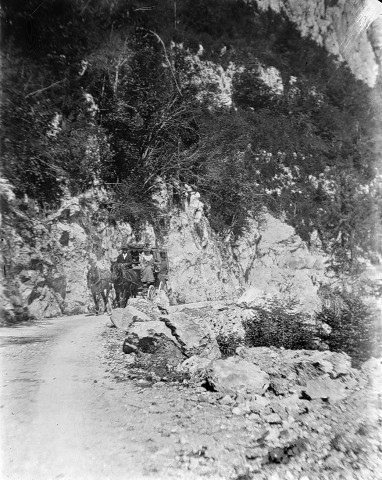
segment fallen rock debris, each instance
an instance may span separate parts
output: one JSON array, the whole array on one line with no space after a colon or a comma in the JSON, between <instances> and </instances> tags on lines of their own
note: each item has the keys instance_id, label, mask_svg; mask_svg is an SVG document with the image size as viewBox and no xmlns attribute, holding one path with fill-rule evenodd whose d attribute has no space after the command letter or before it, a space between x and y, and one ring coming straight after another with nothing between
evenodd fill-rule
<instances>
[{"instance_id":1,"label":"fallen rock debris","mask_svg":"<svg viewBox=\"0 0 382 480\"><path fill-rule=\"evenodd\" d=\"M118 381L135 381L142 399L142 408L147 408L147 415L165 415L161 435L174 442L173 455L176 478L256 479L341 480L380 480L382 468L382 381L382 359L371 359L359 370L353 369L348 355L327 351L289 350L260 347L254 348L238 347L235 356L224 359L217 355L213 328L206 328L207 321L198 323L194 315L189 315L187 309L165 315L153 304L142 299L135 299L127 306L128 312L117 312L113 322L118 328L105 331L106 352L105 357L109 372ZM219 316L225 310L210 307ZM156 469L161 470L159 454ZM132 307L140 310L142 314L136 314ZM187 472L192 472L193 477L187 477ZM212 348L208 343L212 338Z\"/></svg>"}]
</instances>

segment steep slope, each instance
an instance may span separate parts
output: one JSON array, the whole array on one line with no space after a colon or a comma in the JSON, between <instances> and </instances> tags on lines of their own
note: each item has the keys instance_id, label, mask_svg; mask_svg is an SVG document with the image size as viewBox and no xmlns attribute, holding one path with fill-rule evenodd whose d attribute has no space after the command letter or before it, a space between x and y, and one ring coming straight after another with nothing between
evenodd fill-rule
<instances>
[{"instance_id":1,"label":"steep slope","mask_svg":"<svg viewBox=\"0 0 382 480\"><path fill-rule=\"evenodd\" d=\"M320 45L324 46L329 52L345 60L356 77L364 81L371 86L375 84L380 66L380 46L382 37L381 22L382 8L378 0L259 0L255 2L263 9L270 8L277 12L285 12L290 20L297 25L303 36L311 37Z\"/></svg>"},{"instance_id":2,"label":"steep slope","mask_svg":"<svg viewBox=\"0 0 382 480\"><path fill-rule=\"evenodd\" d=\"M173 210L168 232L163 239L156 238L154 231L149 224L139 235L152 246L159 245L167 250L169 261L169 280L172 302L177 303L188 303L209 300L237 300L242 293L250 288L249 301L261 303L274 298L286 303L296 299L298 309L310 315L322 308L318 292L321 282L325 282L325 265L326 259L321 250L310 252L292 228L265 211L260 221L252 221L250 227L234 246L221 240L212 230L203 211L203 205L197 192L190 192L190 199L185 202L181 210ZM2 296L3 318L10 320L32 317L43 318L84 313L95 309L86 282L86 275L92 261L102 270L110 270L110 262L116 259L122 242L135 241L133 230L129 224L122 222L111 225L101 217L105 214L99 207L105 194L99 191L92 191L81 196L65 200L59 210L45 218L33 219L27 215L17 218L18 230L6 221L1 231L7 238L2 247L2 264L5 275L5 289Z\"/></svg>"},{"instance_id":3,"label":"steep slope","mask_svg":"<svg viewBox=\"0 0 382 480\"><path fill-rule=\"evenodd\" d=\"M245 1L183 0L175 13L171 0L150 6L144 1L126 11L124 2L84 4L80 12L74 3L64 13L45 3L34 18L33 28L44 55L31 51L20 36L7 39L5 83L9 97L4 99L6 176L13 184L17 198L10 199L3 230L3 241L6 307L11 318L32 315L39 317L84 312L90 304L85 275L90 261L95 261L101 269L108 269L123 239L129 241L136 234L168 249L173 301L182 302L216 299L236 299L251 286L256 297L279 296L282 300L299 299L301 309L310 313L319 308L318 288L325 279L326 251L337 270L358 268L358 258L371 248L379 214L368 184L373 178L380 145L373 135L380 122L374 111L370 89L355 79L345 66L339 66L313 41L302 37L286 16L266 11L268 5L295 21L303 33L337 54L346 37L345 23L357 15L346 3L258 2L263 11ZM24 18L30 18L27 7L15 18L13 4L6 7L4 18L8 29L17 20L15 32L25 31ZM171 191L162 212L152 199L159 179ZM370 42L365 61L374 70ZM380 37L374 24L375 46ZM314 237L321 246L313 252ZM47 32L43 19L51 18Z\"/></svg>"}]
</instances>

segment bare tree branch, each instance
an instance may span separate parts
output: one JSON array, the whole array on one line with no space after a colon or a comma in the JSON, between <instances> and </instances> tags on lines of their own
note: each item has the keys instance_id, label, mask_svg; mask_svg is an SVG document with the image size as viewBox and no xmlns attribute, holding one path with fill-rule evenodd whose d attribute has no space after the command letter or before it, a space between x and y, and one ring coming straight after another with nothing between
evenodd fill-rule
<instances>
[{"instance_id":1,"label":"bare tree branch","mask_svg":"<svg viewBox=\"0 0 382 480\"><path fill-rule=\"evenodd\" d=\"M27 98L31 96L37 95L51 88L64 82L66 80L61 80L57 82L55 82L48 86L35 91L30 93L25 96L25 98Z\"/></svg>"},{"instance_id":2,"label":"bare tree branch","mask_svg":"<svg viewBox=\"0 0 382 480\"><path fill-rule=\"evenodd\" d=\"M116 64L116 68L115 79L113 89L114 93L116 93L117 92L119 76L119 69L126 63L127 59L125 59L123 60L118 62L117 66Z\"/></svg>"},{"instance_id":3,"label":"bare tree branch","mask_svg":"<svg viewBox=\"0 0 382 480\"><path fill-rule=\"evenodd\" d=\"M171 63L169 59L165 45L163 41L160 36L156 33L150 30L148 30L148 32L155 36L157 39L161 44L164 50L165 57L168 64L174 80L175 84L180 95L181 96L183 96L180 88L175 76Z\"/></svg>"}]
</instances>

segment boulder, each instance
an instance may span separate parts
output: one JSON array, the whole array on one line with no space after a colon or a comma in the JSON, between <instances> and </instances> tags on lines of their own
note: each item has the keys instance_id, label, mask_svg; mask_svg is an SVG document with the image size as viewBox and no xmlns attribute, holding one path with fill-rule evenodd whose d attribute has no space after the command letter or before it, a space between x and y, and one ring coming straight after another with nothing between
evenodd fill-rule
<instances>
[{"instance_id":1,"label":"boulder","mask_svg":"<svg viewBox=\"0 0 382 480\"><path fill-rule=\"evenodd\" d=\"M204 319L192 316L181 313L174 313L167 316L162 316L161 319L164 323L171 331L174 336L177 340L186 356L190 357L196 355L212 360L222 357L215 336Z\"/></svg>"},{"instance_id":2,"label":"boulder","mask_svg":"<svg viewBox=\"0 0 382 480\"><path fill-rule=\"evenodd\" d=\"M148 321L146 322L135 322L129 329L125 339L125 343L137 348L140 352L147 353L155 353L158 349L160 344L164 342L170 342L176 346L180 350L180 346L172 335L170 330L166 327L164 323L159 321Z\"/></svg>"},{"instance_id":3,"label":"boulder","mask_svg":"<svg viewBox=\"0 0 382 480\"><path fill-rule=\"evenodd\" d=\"M199 376L205 378L206 374L207 368L212 361L207 358L195 355L189 358L188 358L182 363L181 368L182 371L187 371L192 376Z\"/></svg>"},{"instance_id":4,"label":"boulder","mask_svg":"<svg viewBox=\"0 0 382 480\"><path fill-rule=\"evenodd\" d=\"M111 314L110 320L116 327L126 332L135 322L147 322L152 320L149 316L136 308L129 305L125 308L118 308L113 310Z\"/></svg>"},{"instance_id":5,"label":"boulder","mask_svg":"<svg viewBox=\"0 0 382 480\"><path fill-rule=\"evenodd\" d=\"M277 404L278 404L280 408L284 409L287 414L294 416L304 412L304 407L302 399L301 401L298 394L293 394L293 395L279 399L277 399Z\"/></svg>"},{"instance_id":6,"label":"boulder","mask_svg":"<svg viewBox=\"0 0 382 480\"><path fill-rule=\"evenodd\" d=\"M288 393L289 387L289 383L288 379L281 378L277 376L273 375L271 375L270 386L276 395L285 395Z\"/></svg>"},{"instance_id":7,"label":"boulder","mask_svg":"<svg viewBox=\"0 0 382 480\"><path fill-rule=\"evenodd\" d=\"M157 342L152 350L153 354L151 363L154 368L155 373L155 366L165 366L167 374L169 372L169 368L177 369L178 366L182 364L186 357L185 356L177 344L172 341L167 339L167 337L163 337L157 340Z\"/></svg>"},{"instance_id":8,"label":"boulder","mask_svg":"<svg viewBox=\"0 0 382 480\"><path fill-rule=\"evenodd\" d=\"M214 389L224 394L232 395L242 393L261 394L265 392L269 385L269 378L268 374L252 363L236 358L229 358L225 360L221 359L213 361L208 368L207 373L207 381Z\"/></svg>"},{"instance_id":9,"label":"boulder","mask_svg":"<svg viewBox=\"0 0 382 480\"><path fill-rule=\"evenodd\" d=\"M157 320L159 315L160 315L160 312L156 304L146 299L141 297L136 297L138 298L130 298L128 301L127 306L129 307L133 307L137 310L144 313L145 314L152 320Z\"/></svg>"},{"instance_id":10,"label":"boulder","mask_svg":"<svg viewBox=\"0 0 382 480\"><path fill-rule=\"evenodd\" d=\"M312 400L317 399L321 399L330 401L332 403L341 400L347 396L345 388L339 380L333 380L327 376L323 376L323 377L310 380L307 382L306 387L303 388L303 392Z\"/></svg>"},{"instance_id":11,"label":"boulder","mask_svg":"<svg viewBox=\"0 0 382 480\"><path fill-rule=\"evenodd\" d=\"M264 415L262 418L264 421L270 424L281 424L282 422L282 420L279 414L275 413L269 413L271 414Z\"/></svg>"},{"instance_id":12,"label":"boulder","mask_svg":"<svg viewBox=\"0 0 382 480\"><path fill-rule=\"evenodd\" d=\"M306 385L309 380L327 375L334 379L340 376L348 376L354 371L351 367L351 360L349 356L343 353L338 353L327 351L305 350L288 350L264 347L253 347L251 348L239 347L236 352L241 358L254 364L270 375L270 384L275 393L279 395L286 395L290 390L301 391L301 387Z\"/></svg>"}]
</instances>

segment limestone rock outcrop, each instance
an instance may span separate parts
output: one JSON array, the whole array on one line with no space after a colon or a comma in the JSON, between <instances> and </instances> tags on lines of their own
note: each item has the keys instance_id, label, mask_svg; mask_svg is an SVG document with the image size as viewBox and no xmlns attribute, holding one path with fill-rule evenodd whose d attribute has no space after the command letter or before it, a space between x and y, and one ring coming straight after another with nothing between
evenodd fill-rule
<instances>
[{"instance_id":1,"label":"limestone rock outcrop","mask_svg":"<svg viewBox=\"0 0 382 480\"><path fill-rule=\"evenodd\" d=\"M325 281L326 258L318 247L309 250L293 228L265 211L259 213L257 220L251 219L249 229L233 246L228 242L223 242L214 235L204 214L204 207L196 192L191 192L189 199L185 205L184 210L173 216L170 227L167 246L170 265L170 282L173 295L178 303L187 303L211 300L235 300L246 291L253 288L248 294L250 298L249 303L260 303L265 299L274 298L284 301L296 300L299 311L312 314L321 308L321 301L318 295L319 283ZM246 296L241 303L246 304Z\"/></svg>"},{"instance_id":2,"label":"limestone rock outcrop","mask_svg":"<svg viewBox=\"0 0 382 480\"><path fill-rule=\"evenodd\" d=\"M251 307L263 305L274 298L285 303L295 303L298 310L307 313L312 313L321 309L321 302L317 294L319 282L325 279L326 259L322 252L314 249L309 250L306 245L290 226L266 212L257 220L252 220L249 228L245 235L238 241L233 251L241 268L244 279L246 291L238 300L240 304Z\"/></svg>"},{"instance_id":3,"label":"limestone rock outcrop","mask_svg":"<svg viewBox=\"0 0 382 480\"><path fill-rule=\"evenodd\" d=\"M346 61L356 77L364 81L370 86L374 85L378 74L380 62L380 48L382 36L381 19L382 8L378 0L255 0L261 9L270 8L277 12L285 12L288 18L296 24L303 36L311 38L324 47L331 53Z\"/></svg>"},{"instance_id":4,"label":"limestone rock outcrop","mask_svg":"<svg viewBox=\"0 0 382 480\"><path fill-rule=\"evenodd\" d=\"M311 313L320 308L320 300L317 294L319 282L325 280L325 258L319 250L309 250L292 228L264 211L259 213L257 220L251 220L249 230L232 246L229 240L223 241L212 232L198 193L190 190L183 209L172 211L168 232L160 245L167 250L169 262L169 274L170 298L172 305L216 301L221 301L222 305L236 300L245 292L249 290L242 303L244 317L246 304L257 303L263 299L276 297L282 301L289 301L292 296L298 301L301 311ZM133 239L133 229L126 223L109 224L101 206L107 199L102 191L90 191L78 197L65 199L57 211L45 216L20 214L18 229L5 222L2 228L3 243L2 248L3 268L6 273L3 282L3 305L7 318L32 316L40 318L87 312L94 307L86 281L88 265L95 263L102 272L110 271L110 262L116 258L121 242ZM146 312L147 305L140 305L141 299L131 299L128 304ZM156 241L152 226L147 226L146 238L150 237L152 246ZM222 310L220 325L224 324L224 314ZM151 304L157 313L158 309L155 304ZM234 321L239 329L241 324ZM245 300L249 294L250 301Z\"/></svg>"},{"instance_id":5,"label":"limestone rock outcrop","mask_svg":"<svg viewBox=\"0 0 382 480\"><path fill-rule=\"evenodd\" d=\"M191 191L183 209L172 216L169 230L167 247L170 270L170 283L176 303L188 303L197 301L227 299L235 298L240 287L240 281L236 278L233 260L221 249L211 230L207 219L204 214L204 206L200 199L200 194Z\"/></svg>"},{"instance_id":6,"label":"limestone rock outcrop","mask_svg":"<svg viewBox=\"0 0 382 480\"><path fill-rule=\"evenodd\" d=\"M20 316L20 309L25 316L39 318L86 313L94 307L87 284L87 270L90 263L95 263L101 271L110 271L110 261L116 258L122 241L131 238L132 232L130 225L122 222L114 226L110 225L103 216L100 207L105 200L105 193L99 190L91 190L78 197L64 199L60 208L49 214L34 212L25 213L14 208L16 219L4 221L1 230L1 237L5 239L2 251L4 277L3 282L3 294L10 307L4 316L8 319Z\"/></svg>"}]
</instances>

